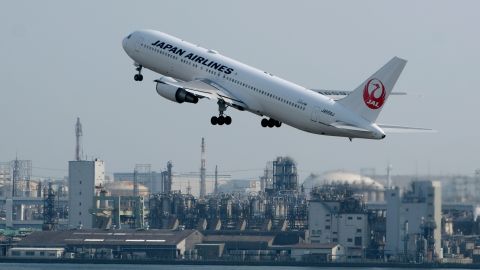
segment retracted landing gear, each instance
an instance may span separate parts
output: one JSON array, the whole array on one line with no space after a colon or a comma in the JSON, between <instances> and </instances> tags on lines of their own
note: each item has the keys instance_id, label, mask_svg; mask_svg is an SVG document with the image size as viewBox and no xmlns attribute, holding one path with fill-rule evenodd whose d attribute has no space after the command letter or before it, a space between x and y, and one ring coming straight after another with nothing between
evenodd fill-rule
<instances>
[{"instance_id":1,"label":"retracted landing gear","mask_svg":"<svg viewBox=\"0 0 480 270\"><path fill-rule=\"evenodd\" d=\"M224 112L225 112L227 108L227 104L222 100L218 100L217 105L218 103L219 109L219 115L218 117L216 116L211 117L211 124L214 125L224 125L222 124L230 125L232 122L232 118L229 116L224 116Z\"/></svg>"},{"instance_id":2,"label":"retracted landing gear","mask_svg":"<svg viewBox=\"0 0 480 270\"><path fill-rule=\"evenodd\" d=\"M282 124L282 123L276 120L271 118L269 119L263 118L261 121L262 128L263 127L268 127L270 128L277 127L277 128L281 126Z\"/></svg>"},{"instance_id":3,"label":"retracted landing gear","mask_svg":"<svg viewBox=\"0 0 480 270\"><path fill-rule=\"evenodd\" d=\"M140 65L138 65L136 69L136 70L138 73L134 75L134 80L137 81L142 81L143 79L143 75L141 74L142 66Z\"/></svg>"}]
</instances>

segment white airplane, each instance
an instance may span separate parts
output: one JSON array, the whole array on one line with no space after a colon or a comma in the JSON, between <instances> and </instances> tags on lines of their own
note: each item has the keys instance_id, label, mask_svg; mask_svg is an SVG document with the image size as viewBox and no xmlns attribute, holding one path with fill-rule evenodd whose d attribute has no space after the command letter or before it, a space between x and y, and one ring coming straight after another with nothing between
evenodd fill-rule
<instances>
[{"instance_id":1,"label":"white airplane","mask_svg":"<svg viewBox=\"0 0 480 270\"><path fill-rule=\"evenodd\" d=\"M207 49L161 32L152 30L138 30L123 39L122 45L129 57L133 59L137 72L134 77L135 81L143 81L142 68L146 68L163 75L155 81L157 93L168 100L180 103L197 103L199 99L205 98L217 101L220 116L211 117L211 125L231 125L232 118L225 115L225 110L229 107L267 117L260 120L263 127L279 127L284 123L307 132L324 135L345 137L349 138L382 139L386 136L384 130L413 131L430 131L427 129L376 124L375 121L389 96L407 61L396 56L352 91L320 90L309 89L285 80L222 55L215 50ZM345 96L339 99L332 99L336 96Z\"/></svg>"}]
</instances>

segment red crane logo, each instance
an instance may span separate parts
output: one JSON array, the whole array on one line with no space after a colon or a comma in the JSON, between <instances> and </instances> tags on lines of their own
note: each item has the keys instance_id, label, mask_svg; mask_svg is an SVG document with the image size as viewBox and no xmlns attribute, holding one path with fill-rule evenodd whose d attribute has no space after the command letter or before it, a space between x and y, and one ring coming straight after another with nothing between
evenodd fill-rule
<instances>
[{"instance_id":1,"label":"red crane logo","mask_svg":"<svg viewBox=\"0 0 480 270\"><path fill-rule=\"evenodd\" d=\"M363 98L365 103L368 108L375 110L381 108L384 103L386 98L386 94L385 87L381 81L375 78L371 78L373 79L368 80L364 87Z\"/></svg>"}]
</instances>

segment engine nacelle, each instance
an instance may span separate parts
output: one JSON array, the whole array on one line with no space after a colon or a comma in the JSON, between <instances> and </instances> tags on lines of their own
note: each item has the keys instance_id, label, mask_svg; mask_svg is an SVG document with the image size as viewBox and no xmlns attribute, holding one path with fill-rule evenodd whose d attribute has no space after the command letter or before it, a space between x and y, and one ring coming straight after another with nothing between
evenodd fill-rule
<instances>
[{"instance_id":1,"label":"engine nacelle","mask_svg":"<svg viewBox=\"0 0 480 270\"><path fill-rule=\"evenodd\" d=\"M163 83L157 82L156 89L157 93L163 97L169 100L180 103L186 102L190 103L194 103L194 104L198 102L198 97L188 92L184 89L183 88L179 88Z\"/></svg>"}]
</instances>

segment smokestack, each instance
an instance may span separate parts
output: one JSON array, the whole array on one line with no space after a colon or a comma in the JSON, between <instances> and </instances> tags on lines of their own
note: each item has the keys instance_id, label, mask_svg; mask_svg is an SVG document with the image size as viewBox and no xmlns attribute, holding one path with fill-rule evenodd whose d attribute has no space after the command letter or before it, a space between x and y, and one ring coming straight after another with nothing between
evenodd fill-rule
<instances>
[{"instance_id":1,"label":"smokestack","mask_svg":"<svg viewBox=\"0 0 480 270\"><path fill-rule=\"evenodd\" d=\"M76 140L75 159L77 161L81 160L83 154L83 150L81 144L81 139L83 135L81 122L79 117L77 117L77 121L75 127Z\"/></svg>"},{"instance_id":2,"label":"smokestack","mask_svg":"<svg viewBox=\"0 0 480 270\"><path fill-rule=\"evenodd\" d=\"M206 168L205 149L205 141L203 137L202 136L201 151L201 159L200 178L200 197L201 199L205 198L206 194Z\"/></svg>"}]
</instances>

